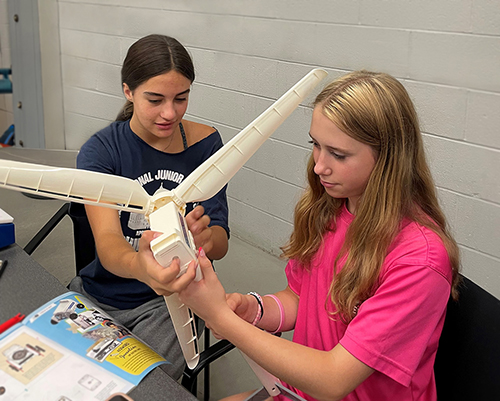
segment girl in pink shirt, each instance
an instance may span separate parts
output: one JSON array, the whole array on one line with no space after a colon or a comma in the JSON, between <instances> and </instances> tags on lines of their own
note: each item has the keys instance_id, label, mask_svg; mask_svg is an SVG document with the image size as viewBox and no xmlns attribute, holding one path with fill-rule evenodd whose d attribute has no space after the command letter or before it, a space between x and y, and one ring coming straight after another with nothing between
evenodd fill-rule
<instances>
[{"instance_id":1,"label":"girl in pink shirt","mask_svg":"<svg viewBox=\"0 0 500 401\"><path fill-rule=\"evenodd\" d=\"M288 285L283 291L261 297L257 294L226 294L208 260L201 254L200 261L204 277L201 281L188 283L194 276L194 264L178 283L181 299L199 315L218 336L226 338L265 369L279 378L289 388L308 400L411 400L436 401L433 366L450 293L456 299L459 267L458 248L448 229L437 199L430 171L426 163L417 116L409 95L398 81L387 74L358 71L346 75L326 86L315 100L310 130L312 153L307 167L308 185L296 207L294 229L283 253L289 260L286 270ZM293 342L270 334L294 329ZM230 399L245 399L247 393Z\"/></svg>"}]
</instances>

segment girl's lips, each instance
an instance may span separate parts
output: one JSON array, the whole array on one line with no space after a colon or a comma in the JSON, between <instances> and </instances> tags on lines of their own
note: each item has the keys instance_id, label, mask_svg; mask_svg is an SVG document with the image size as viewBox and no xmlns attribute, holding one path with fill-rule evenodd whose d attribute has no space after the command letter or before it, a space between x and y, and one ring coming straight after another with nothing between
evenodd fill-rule
<instances>
[{"instance_id":1,"label":"girl's lips","mask_svg":"<svg viewBox=\"0 0 500 401\"><path fill-rule=\"evenodd\" d=\"M167 129L169 129L173 127L174 123L155 123L158 128L166 130Z\"/></svg>"},{"instance_id":2,"label":"girl's lips","mask_svg":"<svg viewBox=\"0 0 500 401\"><path fill-rule=\"evenodd\" d=\"M332 188L337 185L339 184L326 182L322 180L320 180L321 184L326 188Z\"/></svg>"}]
</instances>

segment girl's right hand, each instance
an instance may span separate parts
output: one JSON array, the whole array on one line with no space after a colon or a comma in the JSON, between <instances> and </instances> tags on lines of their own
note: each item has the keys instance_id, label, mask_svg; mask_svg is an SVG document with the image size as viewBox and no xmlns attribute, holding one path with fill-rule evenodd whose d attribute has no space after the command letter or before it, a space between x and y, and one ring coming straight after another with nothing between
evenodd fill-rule
<instances>
[{"instance_id":1,"label":"girl's right hand","mask_svg":"<svg viewBox=\"0 0 500 401\"><path fill-rule=\"evenodd\" d=\"M174 292L178 292L185 288L193 279L192 272L187 272L181 276L177 277L180 271L179 258L174 258L169 266L161 266L155 259L150 247L150 241L162 234L149 230L144 232L140 240L138 252L136 254L134 279L135 278L149 286L159 295L169 296Z\"/></svg>"},{"instance_id":2,"label":"girl's right hand","mask_svg":"<svg viewBox=\"0 0 500 401\"><path fill-rule=\"evenodd\" d=\"M246 295L238 293L233 293L229 294L226 294L226 299L229 306L240 318L250 323L252 323L258 310L255 304L256 301L254 297L250 295Z\"/></svg>"},{"instance_id":3,"label":"girl's right hand","mask_svg":"<svg viewBox=\"0 0 500 401\"><path fill-rule=\"evenodd\" d=\"M226 294L226 301L230 309L237 315L242 319L250 323L253 322L256 313L252 301L256 299L251 296L238 293L232 293L230 294ZM211 330L214 337L219 340L225 338L215 331L207 321L206 326Z\"/></svg>"}]
</instances>

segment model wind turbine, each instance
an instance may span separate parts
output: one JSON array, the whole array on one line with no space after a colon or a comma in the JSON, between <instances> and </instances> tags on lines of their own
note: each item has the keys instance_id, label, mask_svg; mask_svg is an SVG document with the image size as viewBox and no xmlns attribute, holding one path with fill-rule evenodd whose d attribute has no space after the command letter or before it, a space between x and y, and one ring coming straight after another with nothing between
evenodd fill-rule
<instances>
[{"instance_id":1,"label":"model wind turbine","mask_svg":"<svg viewBox=\"0 0 500 401\"><path fill-rule=\"evenodd\" d=\"M151 242L151 249L157 261L163 266L169 266L174 256L180 257L181 274L186 270L189 263L198 257L192 236L188 230L184 217L186 203L205 201L214 196L236 173L265 141L308 95L311 91L327 74L323 69L315 69L310 72L243 130L190 174L181 184L171 191L161 188L151 197L137 181L118 176L76 169L59 168L5 160L0 160L0 187L68 201L107 207L146 215L149 220L151 229L164 234ZM176 293L165 298L187 365L192 369L197 365L199 357L196 331L192 311L180 302ZM196 280L201 280L201 272L198 266Z\"/></svg>"}]
</instances>

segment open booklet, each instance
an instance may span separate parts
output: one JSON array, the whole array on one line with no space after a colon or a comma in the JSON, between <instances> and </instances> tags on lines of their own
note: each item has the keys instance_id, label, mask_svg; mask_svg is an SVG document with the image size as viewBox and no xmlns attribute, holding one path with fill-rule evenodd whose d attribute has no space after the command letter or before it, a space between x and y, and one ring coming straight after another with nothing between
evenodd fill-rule
<instances>
[{"instance_id":1,"label":"open booklet","mask_svg":"<svg viewBox=\"0 0 500 401\"><path fill-rule=\"evenodd\" d=\"M109 395L119 392L126 393L136 386L151 370L167 361L129 331L97 308L84 296L75 292L67 292L45 304L30 314L22 321L0 335L0 399L19 400L38 400L42 399L64 401L93 400L105 400Z\"/></svg>"}]
</instances>

